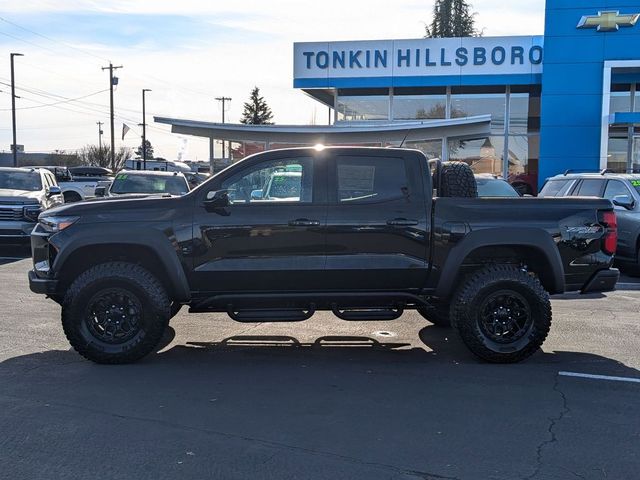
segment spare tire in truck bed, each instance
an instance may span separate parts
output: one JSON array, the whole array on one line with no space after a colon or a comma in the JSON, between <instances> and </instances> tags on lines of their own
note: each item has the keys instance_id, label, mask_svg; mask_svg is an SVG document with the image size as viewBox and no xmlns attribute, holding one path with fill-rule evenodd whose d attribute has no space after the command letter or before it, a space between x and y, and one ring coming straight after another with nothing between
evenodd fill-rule
<instances>
[{"instance_id":1,"label":"spare tire in truck bed","mask_svg":"<svg viewBox=\"0 0 640 480\"><path fill-rule=\"evenodd\" d=\"M474 174L469 165L463 162L445 162L441 164L440 175L440 184L438 196L443 197L469 197L473 198L478 196L477 189L477 185Z\"/></svg>"}]
</instances>

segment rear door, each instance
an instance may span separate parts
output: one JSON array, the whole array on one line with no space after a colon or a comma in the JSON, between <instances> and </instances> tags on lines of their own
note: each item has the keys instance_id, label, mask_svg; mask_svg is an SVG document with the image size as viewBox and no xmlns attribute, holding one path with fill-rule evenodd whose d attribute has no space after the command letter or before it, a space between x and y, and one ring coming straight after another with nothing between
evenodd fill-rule
<instances>
[{"instance_id":1,"label":"rear door","mask_svg":"<svg viewBox=\"0 0 640 480\"><path fill-rule=\"evenodd\" d=\"M390 150L365 153L338 153L329 159L329 181L327 223L327 273L334 289L347 290L364 290L406 291L419 288L425 284L427 276L427 256L430 227L427 212L428 203L423 196L424 188L422 166L415 158L407 159L402 153Z\"/></svg>"}]
</instances>

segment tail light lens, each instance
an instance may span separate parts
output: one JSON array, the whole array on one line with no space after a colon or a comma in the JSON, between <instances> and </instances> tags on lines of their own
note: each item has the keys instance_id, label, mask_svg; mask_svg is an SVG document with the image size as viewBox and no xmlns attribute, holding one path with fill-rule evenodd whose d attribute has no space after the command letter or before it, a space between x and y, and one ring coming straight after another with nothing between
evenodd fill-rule
<instances>
[{"instance_id":1,"label":"tail light lens","mask_svg":"<svg viewBox=\"0 0 640 480\"><path fill-rule=\"evenodd\" d=\"M617 229L617 221L615 211L604 211L602 214L602 222L605 228L605 234L603 240L602 250L607 254L612 255L616 252L618 236Z\"/></svg>"}]
</instances>

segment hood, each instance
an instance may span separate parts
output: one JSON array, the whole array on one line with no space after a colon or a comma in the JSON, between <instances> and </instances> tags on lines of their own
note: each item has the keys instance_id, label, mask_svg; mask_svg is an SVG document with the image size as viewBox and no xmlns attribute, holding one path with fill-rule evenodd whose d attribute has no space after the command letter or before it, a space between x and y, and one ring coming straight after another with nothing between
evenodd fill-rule
<instances>
[{"instance_id":1,"label":"hood","mask_svg":"<svg viewBox=\"0 0 640 480\"><path fill-rule=\"evenodd\" d=\"M4 189L0 189L0 204L28 204L39 203L40 197L42 193L41 191L28 191L22 190Z\"/></svg>"},{"instance_id":2,"label":"hood","mask_svg":"<svg viewBox=\"0 0 640 480\"><path fill-rule=\"evenodd\" d=\"M52 208L43 213L44 216L73 216L96 215L103 216L113 214L122 211L130 212L139 210L143 211L161 206L165 208L171 208L169 202L181 199L182 197L171 196L160 194L151 195L145 194L130 194L111 197L99 197L63 205Z\"/></svg>"}]
</instances>

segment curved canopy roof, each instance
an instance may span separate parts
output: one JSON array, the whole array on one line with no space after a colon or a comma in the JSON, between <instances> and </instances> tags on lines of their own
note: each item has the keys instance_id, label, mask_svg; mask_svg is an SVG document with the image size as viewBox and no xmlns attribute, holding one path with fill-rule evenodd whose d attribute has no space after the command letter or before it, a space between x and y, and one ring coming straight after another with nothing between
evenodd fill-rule
<instances>
[{"instance_id":1,"label":"curved canopy roof","mask_svg":"<svg viewBox=\"0 0 640 480\"><path fill-rule=\"evenodd\" d=\"M338 144L416 141L445 138L476 138L490 135L491 115L438 120L421 120L401 122L341 123L333 125L263 125L225 124L154 116L155 123L171 124L173 133L233 141L255 141L271 143L316 144Z\"/></svg>"}]
</instances>

